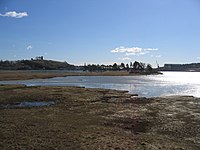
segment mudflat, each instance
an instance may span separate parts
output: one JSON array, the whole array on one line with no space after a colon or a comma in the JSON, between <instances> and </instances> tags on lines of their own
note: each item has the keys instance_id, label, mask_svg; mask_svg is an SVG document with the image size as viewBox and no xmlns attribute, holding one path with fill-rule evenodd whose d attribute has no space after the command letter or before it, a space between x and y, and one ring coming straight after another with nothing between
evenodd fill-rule
<instances>
[{"instance_id":1,"label":"mudflat","mask_svg":"<svg viewBox=\"0 0 200 150\"><path fill-rule=\"evenodd\" d=\"M75 87L42 87L38 86L28 87L24 85L0 85L0 149L134 149L138 150L143 149L177 149L200 150L200 98L188 96L159 97L155 98L147 98L134 96L129 94L125 91L121 91L102 89L90 89ZM50 106L23 107L4 107L21 103L19 102L55 102Z\"/></svg>"}]
</instances>

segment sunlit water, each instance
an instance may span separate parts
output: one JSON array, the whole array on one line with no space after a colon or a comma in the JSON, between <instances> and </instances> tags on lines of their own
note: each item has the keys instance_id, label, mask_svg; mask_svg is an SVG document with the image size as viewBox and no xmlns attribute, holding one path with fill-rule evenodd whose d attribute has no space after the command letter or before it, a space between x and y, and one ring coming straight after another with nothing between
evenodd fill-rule
<instances>
[{"instance_id":1,"label":"sunlit water","mask_svg":"<svg viewBox=\"0 0 200 150\"><path fill-rule=\"evenodd\" d=\"M48 79L38 79L22 81L5 81L0 82L0 84L24 84L30 86L39 86L37 85L44 86L79 86L89 88L104 88L109 89L126 90L130 93L136 93L140 96L151 97L157 96L180 95L191 95L196 97L200 97L200 72L162 72L165 74L161 75L139 76L76 76L60 77Z\"/></svg>"}]
</instances>

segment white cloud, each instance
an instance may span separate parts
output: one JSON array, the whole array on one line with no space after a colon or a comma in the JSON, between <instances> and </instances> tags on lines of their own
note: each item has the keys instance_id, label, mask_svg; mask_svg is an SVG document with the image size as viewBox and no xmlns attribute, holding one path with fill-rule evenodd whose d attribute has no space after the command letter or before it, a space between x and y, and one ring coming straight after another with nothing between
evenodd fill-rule
<instances>
[{"instance_id":1,"label":"white cloud","mask_svg":"<svg viewBox=\"0 0 200 150\"><path fill-rule=\"evenodd\" d=\"M121 58L118 59L122 60L130 60L132 59L128 57L125 57Z\"/></svg>"},{"instance_id":2,"label":"white cloud","mask_svg":"<svg viewBox=\"0 0 200 150\"><path fill-rule=\"evenodd\" d=\"M144 55L150 52L148 51L143 51L138 54L139 55Z\"/></svg>"},{"instance_id":3,"label":"white cloud","mask_svg":"<svg viewBox=\"0 0 200 150\"><path fill-rule=\"evenodd\" d=\"M18 13L14 11L10 11L12 12L7 12L4 14L0 14L0 16L6 17L19 18L27 17L28 15L28 13L26 12L20 12Z\"/></svg>"},{"instance_id":4,"label":"white cloud","mask_svg":"<svg viewBox=\"0 0 200 150\"><path fill-rule=\"evenodd\" d=\"M132 48L126 47L121 46L119 47L112 50L111 49L111 53L125 53L126 56L137 55L144 55L150 52L151 51L156 51L159 49L155 48L146 48L134 47L130 47Z\"/></svg>"},{"instance_id":5,"label":"white cloud","mask_svg":"<svg viewBox=\"0 0 200 150\"><path fill-rule=\"evenodd\" d=\"M200 57L197 57L198 60L200 60Z\"/></svg>"},{"instance_id":6,"label":"white cloud","mask_svg":"<svg viewBox=\"0 0 200 150\"><path fill-rule=\"evenodd\" d=\"M122 47L116 48L113 50L111 50L111 53L126 53L124 52L129 53L137 53L142 51L142 48L137 47L127 48L120 46Z\"/></svg>"},{"instance_id":7,"label":"white cloud","mask_svg":"<svg viewBox=\"0 0 200 150\"><path fill-rule=\"evenodd\" d=\"M148 51L157 51L159 49L157 48L146 48L143 50Z\"/></svg>"},{"instance_id":8,"label":"white cloud","mask_svg":"<svg viewBox=\"0 0 200 150\"><path fill-rule=\"evenodd\" d=\"M26 49L29 50L33 48L30 44L29 47L28 45Z\"/></svg>"}]
</instances>

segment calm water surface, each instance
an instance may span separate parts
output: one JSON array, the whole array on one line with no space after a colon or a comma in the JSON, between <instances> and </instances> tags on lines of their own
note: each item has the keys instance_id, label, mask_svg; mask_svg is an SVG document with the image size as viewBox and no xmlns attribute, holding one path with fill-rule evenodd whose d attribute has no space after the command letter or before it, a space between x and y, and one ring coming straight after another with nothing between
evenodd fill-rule
<instances>
[{"instance_id":1,"label":"calm water surface","mask_svg":"<svg viewBox=\"0 0 200 150\"><path fill-rule=\"evenodd\" d=\"M20 81L1 81L0 84L25 84L29 86L39 86L37 85L46 86L80 86L88 88L104 88L109 89L126 90L130 93L136 93L141 96L152 97L157 96L180 95L190 95L200 97L200 72L162 72L165 74L161 75L139 76L78 76L60 77L48 79L39 79Z\"/></svg>"}]
</instances>

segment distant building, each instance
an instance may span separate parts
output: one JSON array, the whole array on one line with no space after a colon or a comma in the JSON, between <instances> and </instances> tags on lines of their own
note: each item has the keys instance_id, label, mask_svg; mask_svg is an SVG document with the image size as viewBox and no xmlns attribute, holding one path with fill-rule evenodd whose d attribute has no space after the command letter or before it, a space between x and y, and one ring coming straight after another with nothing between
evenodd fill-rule
<instances>
[{"instance_id":1,"label":"distant building","mask_svg":"<svg viewBox=\"0 0 200 150\"><path fill-rule=\"evenodd\" d=\"M180 64L164 64L164 68L167 70L178 70L183 66Z\"/></svg>"},{"instance_id":2,"label":"distant building","mask_svg":"<svg viewBox=\"0 0 200 150\"><path fill-rule=\"evenodd\" d=\"M160 70L169 71L200 71L200 63L193 63L189 64L164 64L164 68L163 66Z\"/></svg>"},{"instance_id":3,"label":"distant building","mask_svg":"<svg viewBox=\"0 0 200 150\"><path fill-rule=\"evenodd\" d=\"M31 61L36 60L44 60L44 57L42 56L38 56L36 57L34 58L36 59L31 58Z\"/></svg>"},{"instance_id":4,"label":"distant building","mask_svg":"<svg viewBox=\"0 0 200 150\"><path fill-rule=\"evenodd\" d=\"M35 60L43 60L43 56L39 56L35 58L37 59Z\"/></svg>"}]
</instances>

